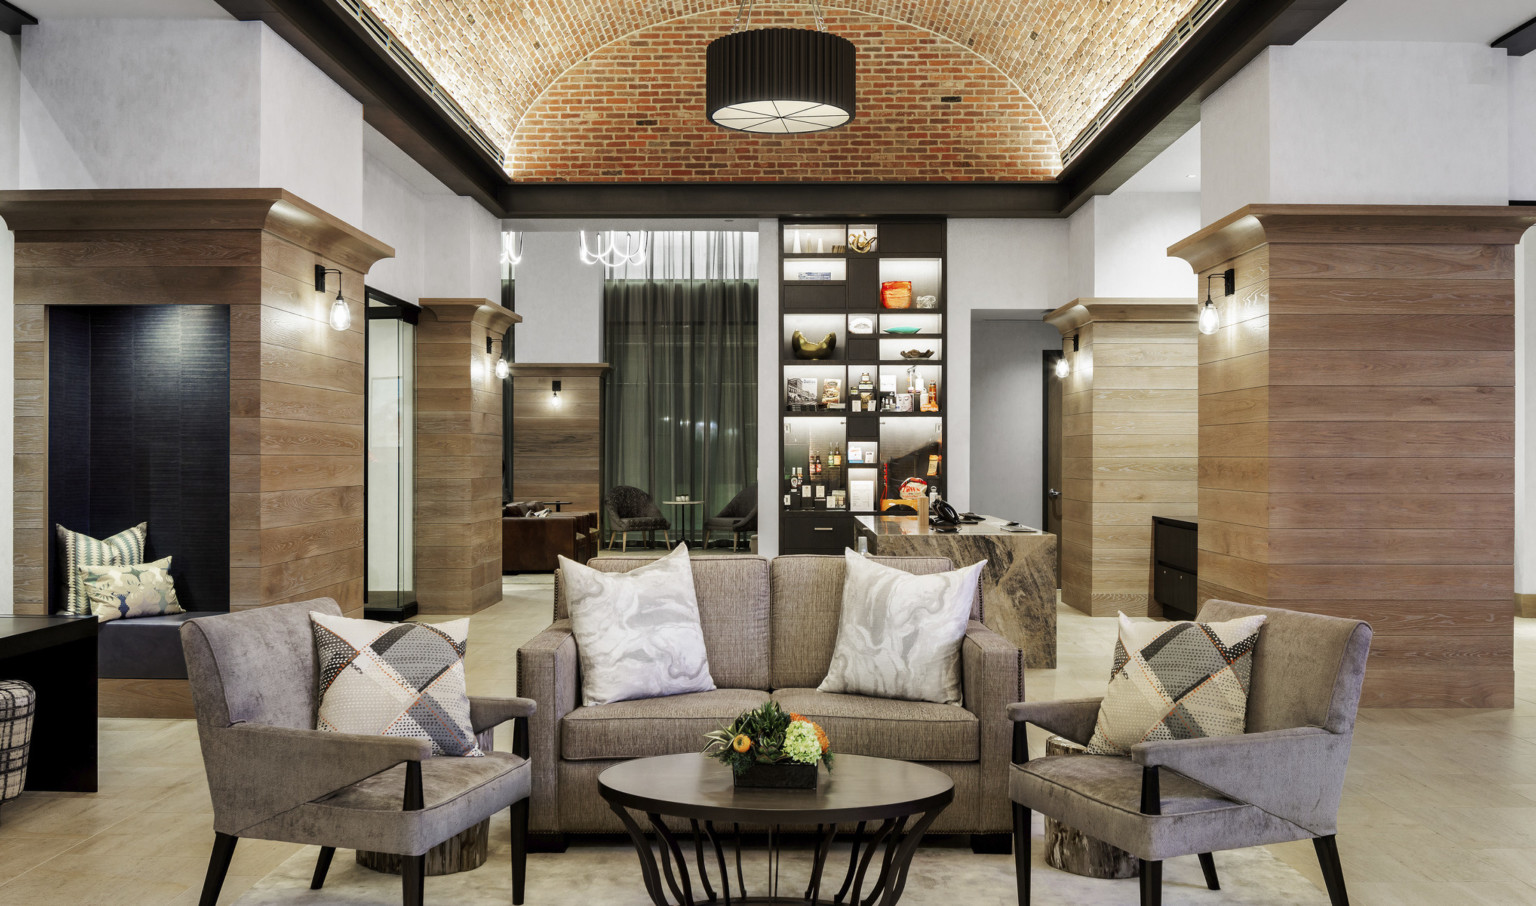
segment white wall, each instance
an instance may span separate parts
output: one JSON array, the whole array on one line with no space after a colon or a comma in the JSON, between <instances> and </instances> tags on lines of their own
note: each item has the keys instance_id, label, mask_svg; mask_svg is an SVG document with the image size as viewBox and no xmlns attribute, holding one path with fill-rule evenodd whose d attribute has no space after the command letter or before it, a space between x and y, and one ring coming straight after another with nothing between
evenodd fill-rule
<instances>
[{"instance_id":1,"label":"white wall","mask_svg":"<svg viewBox=\"0 0 1536 906\"><path fill-rule=\"evenodd\" d=\"M778 351L783 341L777 314L779 310L781 245L778 220L764 219L758 225L759 320L758 349L758 509L757 552L760 556L773 557L779 553L779 524L781 477L779 472L780 416L782 409Z\"/></svg>"},{"instance_id":2,"label":"white wall","mask_svg":"<svg viewBox=\"0 0 1536 906\"><path fill-rule=\"evenodd\" d=\"M8 35L0 35L0 190L16 188L19 183L19 155L20 99L19 39Z\"/></svg>"},{"instance_id":3,"label":"white wall","mask_svg":"<svg viewBox=\"0 0 1536 906\"><path fill-rule=\"evenodd\" d=\"M1069 295L1058 301L1058 305L1079 298L1192 298L1198 281L1186 262L1167 256L1166 247L1199 230L1201 196L1195 192L1121 192L1092 198L1068 218Z\"/></svg>"},{"instance_id":4,"label":"white wall","mask_svg":"<svg viewBox=\"0 0 1536 906\"><path fill-rule=\"evenodd\" d=\"M259 186L282 187L349 223L358 224L363 218L363 123L361 105L284 40L263 26L260 30Z\"/></svg>"},{"instance_id":5,"label":"white wall","mask_svg":"<svg viewBox=\"0 0 1536 906\"><path fill-rule=\"evenodd\" d=\"M1506 52L1475 44L1316 41L1270 48L1202 104L1202 222L1210 223L1249 203L1440 204L1505 204L1510 196L1510 82Z\"/></svg>"},{"instance_id":6,"label":"white wall","mask_svg":"<svg viewBox=\"0 0 1536 906\"><path fill-rule=\"evenodd\" d=\"M969 508L1042 528L1043 470L1044 465L1042 351L1061 349L1060 331L1039 319L1042 312L1010 317L998 312L974 312L969 367L972 382L970 476L972 489ZM951 367L967 367L961 362Z\"/></svg>"},{"instance_id":7,"label":"white wall","mask_svg":"<svg viewBox=\"0 0 1536 906\"><path fill-rule=\"evenodd\" d=\"M1536 53L1520 57L1509 58L1509 86L1510 116L1509 131L1510 198L1518 200L1536 200Z\"/></svg>"},{"instance_id":8,"label":"white wall","mask_svg":"<svg viewBox=\"0 0 1536 906\"><path fill-rule=\"evenodd\" d=\"M577 232L524 232L522 261L516 267L515 307L523 319L516 329L516 362L594 363L603 361L601 330L601 302L604 268L599 264L585 264L580 259ZM770 311L760 301L760 311Z\"/></svg>"},{"instance_id":9,"label":"white wall","mask_svg":"<svg viewBox=\"0 0 1536 906\"><path fill-rule=\"evenodd\" d=\"M951 219L948 223L948 305L945 346L947 365L945 462L948 468L947 491L949 501L962 511L988 506L983 485L972 480L973 441L978 436L990 444L987 424L973 419L972 375L968 364L973 353L972 313L981 309L1043 313L1069 301L1069 257L1068 224L1061 220L1010 219ZM1033 357L1031 350L1019 350L1020 356ZM982 456L997 455L992 450Z\"/></svg>"}]
</instances>

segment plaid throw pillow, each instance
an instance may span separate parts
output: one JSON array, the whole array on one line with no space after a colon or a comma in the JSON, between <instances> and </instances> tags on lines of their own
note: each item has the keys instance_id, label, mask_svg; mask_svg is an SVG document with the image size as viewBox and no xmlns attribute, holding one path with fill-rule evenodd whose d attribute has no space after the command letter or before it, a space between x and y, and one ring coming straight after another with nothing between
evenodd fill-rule
<instances>
[{"instance_id":1,"label":"plaid throw pillow","mask_svg":"<svg viewBox=\"0 0 1536 906\"><path fill-rule=\"evenodd\" d=\"M66 595L62 611L72 615L91 615L92 609L79 570L83 566L105 566L140 563L144 561L147 532L147 523L140 524L103 540L69 530L56 524Z\"/></svg>"},{"instance_id":2,"label":"plaid throw pillow","mask_svg":"<svg viewBox=\"0 0 1536 906\"><path fill-rule=\"evenodd\" d=\"M1090 754L1127 756L1132 746L1143 741L1240 735L1244 733L1253 652L1266 617L1262 615L1218 623L1133 623L1121 612L1114 667L1088 748Z\"/></svg>"},{"instance_id":3,"label":"plaid throw pillow","mask_svg":"<svg viewBox=\"0 0 1536 906\"><path fill-rule=\"evenodd\" d=\"M310 612L320 673L317 729L353 734L394 736L429 740L436 755L483 756L471 725L463 659L467 646L468 618L440 623L392 623L346 618Z\"/></svg>"}]
</instances>

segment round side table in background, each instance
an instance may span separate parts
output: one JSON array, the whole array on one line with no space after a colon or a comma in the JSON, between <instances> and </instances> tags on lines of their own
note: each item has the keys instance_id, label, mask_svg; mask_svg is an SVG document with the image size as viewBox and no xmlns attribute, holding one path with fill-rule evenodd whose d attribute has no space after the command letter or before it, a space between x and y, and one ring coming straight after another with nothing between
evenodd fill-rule
<instances>
[{"instance_id":1,"label":"round side table in background","mask_svg":"<svg viewBox=\"0 0 1536 906\"><path fill-rule=\"evenodd\" d=\"M703 507L703 501L695 500L678 500L674 499L661 501L663 505L683 508L679 514L682 525L680 533L681 538L685 543L693 544L694 516L697 511L693 507Z\"/></svg>"}]
</instances>

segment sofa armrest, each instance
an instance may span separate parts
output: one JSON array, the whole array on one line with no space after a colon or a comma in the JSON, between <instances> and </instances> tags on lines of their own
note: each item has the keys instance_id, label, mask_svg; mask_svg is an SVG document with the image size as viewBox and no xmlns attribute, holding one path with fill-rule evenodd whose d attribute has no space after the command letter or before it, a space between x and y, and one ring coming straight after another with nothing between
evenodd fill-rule
<instances>
[{"instance_id":1,"label":"sofa armrest","mask_svg":"<svg viewBox=\"0 0 1536 906\"><path fill-rule=\"evenodd\" d=\"M1131 759L1140 766L1168 768L1238 801L1245 802L1298 825L1317 835L1334 834L1351 739L1349 734L1336 734L1316 726L1230 736L1142 742L1131 747Z\"/></svg>"},{"instance_id":2,"label":"sofa armrest","mask_svg":"<svg viewBox=\"0 0 1536 906\"><path fill-rule=\"evenodd\" d=\"M577 707L579 693L578 654L569 619L560 619L518 649L518 693L536 703L536 708L529 720L529 754L533 772L530 802L530 829L538 833L559 833L558 796L557 781L560 758L560 729L562 718Z\"/></svg>"},{"instance_id":3,"label":"sofa armrest","mask_svg":"<svg viewBox=\"0 0 1536 906\"><path fill-rule=\"evenodd\" d=\"M980 622L972 620L969 624L962 646L962 674L964 706L978 718L980 770L979 826L1002 828L1008 826L1008 794L1011 729L1006 713L1007 705L1023 696L1022 653L1019 648Z\"/></svg>"},{"instance_id":4,"label":"sofa armrest","mask_svg":"<svg viewBox=\"0 0 1536 906\"><path fill-rule=\"evenodd\" d=\"M1091 739L1103 697L1081 699L1031 702L1017 702L1007 705L1008 718L1016 723L1029 723L1081 745L1087 745Z\"/></svg>"},{"instance_id":5,"label":"sofa armrest","mask_svg":"<svg viewBox=\"0 0 1536 906\"><path fill-rule=\"evenodd\" d=\"M424 739L349 734L241 723L226 727L199 726L206 771L215 812L215 829L238 837L249 827L405 762L420 762L432 758L432 744Z\"/></svg>"}]
</instances>

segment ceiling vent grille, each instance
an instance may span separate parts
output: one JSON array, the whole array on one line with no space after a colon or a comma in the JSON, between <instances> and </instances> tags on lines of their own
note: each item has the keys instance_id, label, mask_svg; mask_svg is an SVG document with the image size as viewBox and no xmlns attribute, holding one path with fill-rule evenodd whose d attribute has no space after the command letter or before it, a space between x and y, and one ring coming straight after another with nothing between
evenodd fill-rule
<instances>
[{"instance_id":1,"label":"ceiling vent grille","mask_svg":"<svg viewBox=\"0 0 1536 906\"><path fill-rule=\"evenodd\" d=\"M490 138L470 117L383 22L359 0L336 0L340 7L360 24L363 29L443 110L470 138L475 144L499 165L505 167L505 155Z\"/></svg>"},{"instance_id":2,"label":"ceiling vent grille","mask_svg":"<svg viewBox=\"0 0 1536 906\"><path fill-rule=\"evenodd\" d=\"M1146 83L1198 30L1226 0L1203 0L1174 26L1168 35L1104 105L1097 114L1062 153L1063 167L1077 157L1142 88Z\"/></svg>"}]
</instances>

